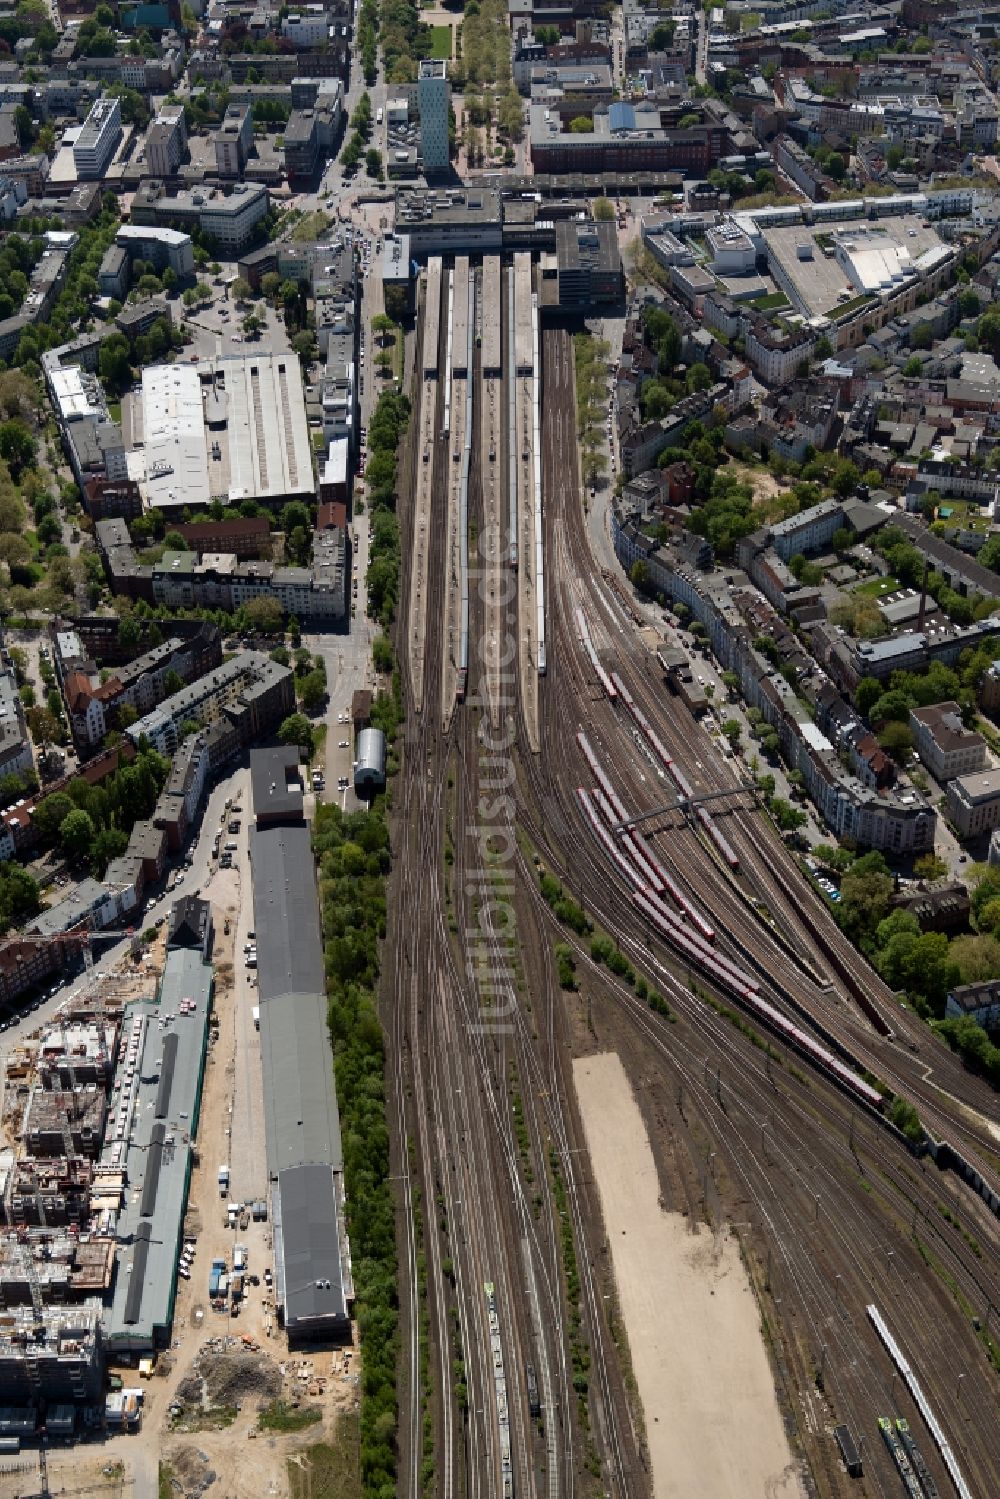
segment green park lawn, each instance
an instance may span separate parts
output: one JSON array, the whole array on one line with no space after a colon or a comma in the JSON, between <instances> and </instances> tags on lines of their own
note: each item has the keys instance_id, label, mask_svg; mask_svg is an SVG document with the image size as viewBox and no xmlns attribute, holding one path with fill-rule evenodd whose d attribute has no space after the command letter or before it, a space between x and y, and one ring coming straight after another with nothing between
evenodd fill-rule
<instances>
[{"instance_id":1,"label":"green park lawn","mask_svg":"<svg viewBox=\"0 0 1000 1499\"><path fill-rule=\"evenodd\" d=\"M452 56L452 29L449 25L431 26L431 51L430 55L431 59L450 61Z\"/></svg>"},{"instance_id":2,"label":"green park lawn","mask_svg":"<svg viewBox=\"0 0 1000 1499\"><path fill-rule=\"evenodd\" d=\"M859 595L867 595L877 598L891 593L897 590L902 586L895 577L876 577L866 581L852 591Z\"/></svg>"}]
</instances>

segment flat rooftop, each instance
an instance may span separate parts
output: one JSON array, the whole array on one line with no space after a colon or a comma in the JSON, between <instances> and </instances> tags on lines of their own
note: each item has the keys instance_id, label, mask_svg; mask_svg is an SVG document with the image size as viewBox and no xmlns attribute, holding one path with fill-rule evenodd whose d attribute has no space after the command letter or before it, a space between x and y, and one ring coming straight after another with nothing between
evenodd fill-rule
<instances>
[{"instance_id":1,"label":"flat rooftop","mask_svg":"<svg viewBox=\"0 0 1000 1499\"><path fill-rule=\"evenodd\" d=\"M261 1004L285 994L323 994L325 990L325 970L319 924L318 897L309 828L305 824L252 829L250 840L255 926L259 935L258 990Z\"/></svg>"},{"instance_id":2,"label":"flat rooftop","mask_svg":"<svg viewBox=\"0 0 1000 1499\"><path fill-rule=\"evenodd\" d=\"M140 484L148 505L160 510L207 504L216 497L238 504L243 499L273 500L314 493L312 458L300 364L296 355L263 353L228 355L195 364L175 364L145 368L142 383L142 425L145 475Z\"/></svg>"},{"instance_id":3,"label":"flat rooftop","mask_svg":"<svg viewBox=\"0 0 1000 1499\"><path fill-rule=\"evenodd\" d=\"M255 818L297 820L303 817L303 796L302 773L298 749L295 745L253 750L250 757L252 806Z\"/></svg>"},{"instance_id":4,"label":"flat rooftop","mask_svg":"<svg viewBox=\"0 0 1000 1499\"><path fill-rule=\"evenodd\" d=\"M112 1177L123 1170L126 1185L116 1227L119 1248L111 1306L105 1311L105 1339L120 1349L148 1350L167 1338L173 1314L177 1268L191 1165L192 1141L197 1129L214 970L193 949L168 949L158 997L129 1007L124 1016L121 1054L112 1092L107 1137L99 1165Z\"/></svg>"},{"instance_id":5,"label":"flat rooftop","mask_svg":"<svg viewBox=\"0 0 1000 1499\"><path fill-rule=\"evenodd\" d=\"M839 234L847 238L864 235L870 256L880 240L884 240L886 249L905 248L914 263L925 251L941 247L941 242L934 228L923 228L924 220L915 214L877 221L853 220L824 222L821 226L799 224L765 227L760 230L772 263L779 266L793 286L800 304L798 310L808 317L821 317L836 314L839 293L849 288L852 299L861 294L848 273L833 254L824 254L822 246L830 244L830 237ZM811 259L801 259L797 248L805 243L811 247Z\"/></svg>"}]
</instances>

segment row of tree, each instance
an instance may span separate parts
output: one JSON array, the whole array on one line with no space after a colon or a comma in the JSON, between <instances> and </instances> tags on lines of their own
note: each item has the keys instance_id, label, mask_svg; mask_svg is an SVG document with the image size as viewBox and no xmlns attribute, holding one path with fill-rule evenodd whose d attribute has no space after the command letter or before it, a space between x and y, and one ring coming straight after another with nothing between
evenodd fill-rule
<instances>
[{"instance_id":1,"label":"row of tree","mask_svg":"<svg viewBox=\"0 0 1000 1499\"><path fill-rule=\"evenodd\" d=\"M399 596L400 552L396 482L399 445L409 420L411 404L404 394L385 390L378 400L369 425L368 438L369 452L366 479L372 536L366 582L369 612L387 630L394 619Z\"/></svg>"},{"instance_id":2,"label":"row of tree","mask_svg":"<svg viewBox=\"0 0 1000 1499\"><path fill-rule=\"evenodd\" d=\"M397 1463L398 1271L386 1108L384 1041L378 1013L379 946L386 929L385 881L390 867L390 839L381 802L369 811L345 815L335 803L318 806L314 824L314 845L318 859L330 1027L343 1138L346 1196L364 1374L359 1418L362 1491L366 1499L382 1499L396 1492Z\"/></svg>"},{"instance_id":3,"label":"row of tree","mask_svg":"<svg viewBox=\"0 0 1000 1499\"><path fill-rule=\"evenodd\" d=\"M59 844L71 862L101 878L109 861L125 851L131 830L136 821L151 815L170 769L170 761L151 749L146 749L99 784L93 785L82 777L74 778L65 789L42 799L36 809L33 822L44 844Z\"/></svg>"},{"instance_id":4,"label":"row of tree","mask_svg":"<svg viewBox=\"0 0 1000 1499\"><path fill-rule=\"evenodd\" d=\"M610 347L606 341L597 339L587 333L578 333L573 340L578 434L582 453L584 482L593 485L607 472L607 462L603 425L608 403L608 387L607 382Z\"/></svg>"}]
</instances>

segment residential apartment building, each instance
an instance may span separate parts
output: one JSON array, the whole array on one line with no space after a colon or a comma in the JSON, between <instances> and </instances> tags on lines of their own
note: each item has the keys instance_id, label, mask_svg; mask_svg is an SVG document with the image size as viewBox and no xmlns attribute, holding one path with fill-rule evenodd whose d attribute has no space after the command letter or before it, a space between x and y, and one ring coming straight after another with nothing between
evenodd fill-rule
<instances>
[{"instance_id":1,"label":"residential apartment building","mask_svg":"<svg viewBox=\"0 0 1000 1499\"><path fill-rule=\"evenodd\" d=\"M129 661L118 663L111 671L100 672L95 661L89 658L75 629L56 633L54 659L76 744L83 749L96 748L109 729L118 723L121 710L127 707L140 717L168 695L168 680L175 676L188 683L222 664L221 633L215 624L205 621L187 638L172 636Z\"/></svg>"},{"instance_id":2,"label":"residential apartment building","mask_svg":"<svg viewBox=\"0 0 1000 1499\"><path fill-rule=\"evenodd\" d=\"M12 1004L37 984L42 984L54 974L65 974L73 971L81 959L84 942L82 934L66 934L60 938L44 940L29 936L15 936L0 944L0 1003Z\"/></svg>"},{"instance_id":3,"label":"residential apartment building","mask_svg":"<svg viewBox=\"0 0 1000 1499\"><path fill-rule=\"evenodd\" d=\"M144 737L161 753L174 755L185 736L185 725L211 729L229 726L233 730L232 745L234 750L273 728L294 709L295 699L293 673L259 652L244 651L164 701L126 730L127 737L137 746Z\"/></svg>"},{"instance_id":4,"label":"residential apartment building","mask_svg":"<svg viewBox=\"0 0 1000 1499\"><path fill-rule=\"evenodd\" d=\"M297 50L308 50L322 47L326 40L330 27L325 8L321 6L309 6L302 10L284 15L281 21L281 34L290 41Z\"/></svg>"},{"instance_id":5,"label":"residential apartment building","mask_svg":"<svg viewBox=\"0 0 1000 1499\"><path fill-rule=\"evenodd\" d=\"M819 551L828 546L834 534L845 525L843 509L837 501L827 500L773 525L770 529L771 543L781 559L787 563L793 555Z\"/></svg>"},{"instance_id":6,"label":"residential apartment building","mask_svg":"<svg viewBox=\"0 0 1000 1499\"><path fill-rule=\"evenodd\" d=\"M82 179L99 179L103 177L122 138L122 129L120 101L116 98L102 97L95 102L88 115L82 131L73 146L73 157L78 177Z\"/></svg>"},{"instance_id":7,"label":"residential apartment building","mask_svg":"<svg viewBox=\"0 0 1000 1499\"><path fill-rule=\"evenodd\" d=\"M24 709L18 691L14 670L7 653L0 648L0 776L32 769L34 764L31 744L24 715Z\"/></svg>"},{"instance_id":8,"label":"residential apartment building","mask_svg":"<svg viewBox=\"0 0 1000 1499\"><path fill-rule=\"evenodd\" d=\"M964 727L959 706L955 701L948 702L911 710L909 720L917 754L934 779L942 784L954 778L982 770L987 764L987 746L981 735Z\"/></svg>"},{"instance_id":9,"label":"residential apartment building","mask_svg":"<svg viewBox=\"0 0 1000 1499\"><path fill-rule=\"evenodd\" d=\"M945 1013L946 1017L957 1018L970 1017L985 1029L995 1029L1000 1026L1000 984L995 979L958 986L947 994Z\"/></svg>"},{"instance_id":10,"label":"residential apartment building","mask_svg":"<svg viewBox=\"0 0 1000 1499\"><path fill-rule=\"evenodd\" d=\"M953 779L947 786L947 813L961 838L970 838L1000 826L1000 770L987 770Z\"/></svg>"},{"instance_id":11,"label":"residential apartment building","mask_svg":"<svg viewBox=\"0 0 1000 1499\"><path fill-rule=\"evenodd\" d=\"M899 856L933 850L936 825L935 809L915 790L891 788L873 765L863 776L841 763L839 750L849 750L868 733L858 717L841 699L839 716L826 703L822 717L830 724L836 716L846 727L834 743L813 718L783 674L758 652L753 641L764 632L782 638L782 664L798 677L816 676L816 667L781 620L755 592L737 593L723 577L697 569L688 559L689 546L658 547L626 512L616 506L611 517L616 556L626 569L641 560L647 568L651 584L673 600L684 604L704 627L720 666L737 674L741 696L776 731L785 761L803 776L805 787L827 824L840 837L852 839L858 844ZM836 707L838 697L829 683L823 689Z\"/></svg>"}]
</instances>

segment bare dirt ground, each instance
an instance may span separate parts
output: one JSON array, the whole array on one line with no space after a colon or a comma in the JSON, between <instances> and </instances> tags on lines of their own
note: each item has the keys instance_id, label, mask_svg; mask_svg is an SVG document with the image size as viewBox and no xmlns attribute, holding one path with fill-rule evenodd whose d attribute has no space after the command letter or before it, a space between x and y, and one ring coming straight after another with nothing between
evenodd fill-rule
<instances>
[{"instance_id":1,"label":"bare dirt ground","mask_svg":"<svg viewBox=\"0 0 1000 1499\"><path fill-rule=\"evenodd\" d=\"M784 1432L756 1307L734 1237L691 1226L689 1219L662 1209L656 1165L638 1105L617 1053L601 1053L574 1061L574 1084L602 1208L636 1381L644 1412L655 1499L745 1499L749 1495L767 1495L771 1499L800 1499L804 1490Z\"/></svg>"},{"instance_id":2,"label":"bare dirt ground","mask_svg":"<svg viewBox=\"0 0 1000 1499\"><path fill-rule=\"evenodd\" d=\"M728 472L741 483L748 484L753 489L755 505L768 507L774 500L784 498L788 493L788 483L775 478L767 469L752 467L734 460L728 467Z\"/></svg>"}]
</instances>

